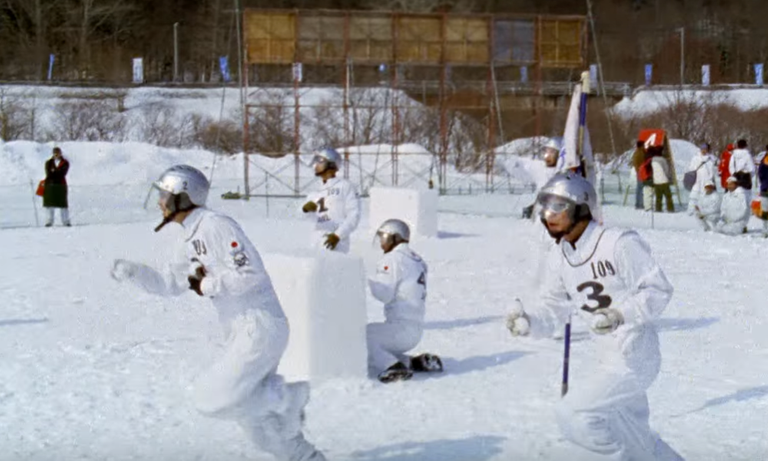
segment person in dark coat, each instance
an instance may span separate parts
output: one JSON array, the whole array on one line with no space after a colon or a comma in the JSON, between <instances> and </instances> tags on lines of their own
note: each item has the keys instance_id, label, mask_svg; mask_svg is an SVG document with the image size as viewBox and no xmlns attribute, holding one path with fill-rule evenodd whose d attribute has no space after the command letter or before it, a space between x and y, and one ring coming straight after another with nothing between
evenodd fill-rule
<instances>
[{"instance_id":1,"label":"person in dark coat","mask_svg":"<svg viewBox=\"0 0 768 461\"><path fill-rule=\"evenodd\" d=\"M45 226L50 228L53 224L55 208L59 208L60 212L61 221L64 226L71 226L68 210L68 189L66 178L69 168L69 161L63 157L61 148L55 147L51 158L45 162L45 173L46 173L43 197L43 206L46 210L47 214L47 220Z\"/></svg>"},{"instance_id":2,"label":"person in dark coat","mask_svg":"<svg viewBox=\"0 0 768 461\"><path fill-rule=\"evenodd\" d=\"M647 158L647 152L644 145L644 141L638 140L636 143L636 148L632 156L632 165L636 173L637 180L635 209L644 209L643 200L643 188L645 185L649 185L640 180L639 170Z\"/></svg>"}]
</instances>

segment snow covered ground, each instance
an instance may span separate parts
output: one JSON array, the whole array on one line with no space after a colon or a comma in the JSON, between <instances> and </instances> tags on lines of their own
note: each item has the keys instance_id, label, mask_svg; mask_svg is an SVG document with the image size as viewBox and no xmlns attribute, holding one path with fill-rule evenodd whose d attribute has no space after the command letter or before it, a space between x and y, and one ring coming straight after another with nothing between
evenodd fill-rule
<instances>
[{"instance_id":1,"label":"snow covered ground","mask_svg":"<svg viewBox=\"0 0 768 461\"><path fill-rule=\"evenodd\" d=\"M125 257L160 265L179 232L173 225L155 235L156 213L140 209L144 194L138 194L130 212L101 207L101 224L68 228L1 229L0 326L0 460L156 460L163 459L236 460L268 459L252 448L233 423L198 416L190 398L190 384L216 355L221 338L213 307L190 293L177 299L157 298L117 284L107 275L113 258ZM538 225L515 218L529 196L441 197L440 237L413 243L431 265L425 338L418 349L439 353L445 358L446 373L388 385L366 380L331 380L314 383L307 418L307 436L333 460L456 461L528 459L561 460L579 459L559 435L552 408L559 398L562 342L511 338L502 319L513 296L533 299ZM768 311L764 308L768 292L763 276L768 247L756 234L738 237L704 234L683 214L655 214L653 230L650 215L609 204L605 213L607 224L639 228L677 290L660 324L663 359L662 373L650 391L651 424L688 460L755 460L768 458L768 377ZM301 200L286 199L226 201L214 194L210 205L235 216L263 254L304 246L308 229L296 212ZM577 325L572 352L572 389L590 379L593 345L584 335L584 325ZM353 242L353 252L363 256L369 269L377 257L365 214ZM368 299L369 319L381 319L381 306Z\"/></svg>"}]
</instances>

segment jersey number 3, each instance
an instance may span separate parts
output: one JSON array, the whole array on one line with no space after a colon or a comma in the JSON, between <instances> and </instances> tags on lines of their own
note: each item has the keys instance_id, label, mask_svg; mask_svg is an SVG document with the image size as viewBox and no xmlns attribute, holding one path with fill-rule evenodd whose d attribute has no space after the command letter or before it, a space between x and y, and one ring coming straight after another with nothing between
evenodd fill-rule
<instances>
[{"instance_id":1,"label":"jersey number 3","mask_svg":"<svg viewBox=\"0 0 768 461\"><path fill-rule=\"evenodd\" d=\"M597 306L590 305L591 303L584 304L579 308L588 312L593 313L598 309L607 308L611 305L612 299L609 295L603 294L604 286L600 283L592 281L588 281L577 286L577 289L580 293L585 290L590 290L586 295L587 299L591 302L595 302Z\"/></svg>"}]
</instances>

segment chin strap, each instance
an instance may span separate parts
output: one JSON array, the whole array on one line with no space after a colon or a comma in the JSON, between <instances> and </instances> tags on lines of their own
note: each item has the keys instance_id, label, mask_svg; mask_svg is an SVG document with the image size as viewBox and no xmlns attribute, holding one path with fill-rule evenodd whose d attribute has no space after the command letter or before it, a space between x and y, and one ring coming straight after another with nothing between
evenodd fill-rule
<instances>
[{"instance_id":1,"label":"chin strap","mask_svg":"<svg viewBox=\"0 0 768 461\"><path fill-rule=\"evenodd\" d=\"M159 225L155 227L154 232L158 232L167 224L173 221L178 214L178 213L195 209L198 206L194 205L188 206L185 208L181 209L181 195L174 195L173 210L167 217L164 217L163 221Z\"/></svg>"}]
</instances>

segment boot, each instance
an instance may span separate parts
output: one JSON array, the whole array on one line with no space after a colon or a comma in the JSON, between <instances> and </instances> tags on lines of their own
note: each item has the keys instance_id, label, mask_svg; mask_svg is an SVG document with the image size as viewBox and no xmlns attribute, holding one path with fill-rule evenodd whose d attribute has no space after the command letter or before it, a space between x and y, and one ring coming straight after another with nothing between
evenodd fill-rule
<instances>
[{"instance_id":1,"label":"boot","mask_svg":"<svg viewBox=\"0 0 768 461\"><path fill-rule=\"evenodd\" d=\"M401 362L397 362L386 370L380 373L378 376L379 381L383 383L388 383L403 380L407 380L411 378L413 374L411 370L402 363Z\"/></svg>"},{"instance_id":2,"label":"boot","mask_svg":"<svg viewBox=\"0 0 768 461\"><path fill-rule=\"evenodd\" d=\"M443 365L439 356L432 354L426 353L411 358L411 369L415 372L443 372Z\"/></svg>"}]
</instances>

